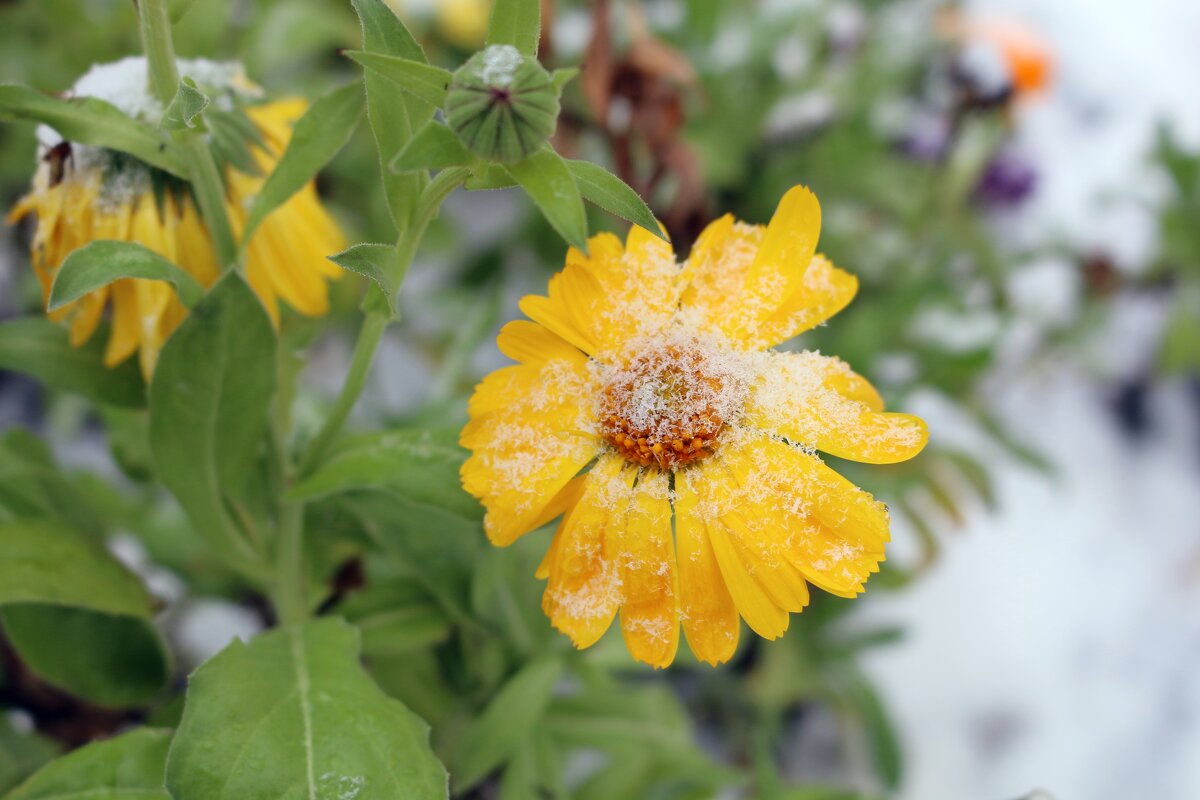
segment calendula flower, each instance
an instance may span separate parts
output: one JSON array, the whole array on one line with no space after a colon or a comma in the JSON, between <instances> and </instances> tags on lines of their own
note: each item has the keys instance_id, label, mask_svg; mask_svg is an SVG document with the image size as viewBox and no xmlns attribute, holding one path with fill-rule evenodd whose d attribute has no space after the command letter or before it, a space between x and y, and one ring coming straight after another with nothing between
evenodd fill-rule
<instances>
[{"instance_id":1,"label":"calendula flower","mask_svg":"<svg viewBox=\"0 0 1200 800\"><path fill-rule=\"evenodd\" d=\"M38 220L32 248L32 263L46 299L61 263L71 251L94 240L136 241L172 261L208 287L221 272L210 238L186 184L121 153L69 143L45 125L39 130L41 160L30 191L8 214L13 223L32 213ZM327 313L327 279L337 277L341 271L324 257L345 247L343 237L309 184L269 216L257 230L247 249L246 277L274 321L278 321L280 298L303 315L316 316ZM226 127L223 134L232 155L241 147L241 165L230 164L225 170L227 210L236 233L241 230L249 211L249 204L288 144L292 124L307 107L302 99L255 105L261 92L245 79L238 65L199 61L180 61L180 72L194 79L211 98ZM103 359L113 367L137 352L143 374L150 376L162 345L187 314L168 283L125 278L50 313L51 318L68 323L71 343L78 346L90 339L109 309L112 327ZM135 117L156 124L164 111L148 90L145 58L135 57L93 68L72 88L71 95L99 97ZM247 139L228 137L240 127Z\"/></svg>"},{"instance_id":2,"label":"calendula flower","mask_svg":"<svg viewBox=\"0 0 1200 800\"><path fill-rule=\"evenodd\" d=\"M503 546L562 514L556 534L537 575L548 580L542 604L553 624L582 649L599 640L617 613L631 655L658 668L672 663L681 627L696 657L714 664L730 659L738 641L740 616L756 634L774 640L809 602L809 584L840 596L855 597L882 560L890 529L887 508L824 464L817 451L866 463L892 463L914 457L928 440L925 424L914 416L884 412L880 395L842 361L816 352L778 352L768 349L824 322L850 302L857 280L815 253L821 214L816 198L803 186L787 192L766 228L723 217L704 230L687 262L678 266L670 245L641 228L632 229L625 244L607 233L590 239L588 256L570 249L565 269L549 281L549 296L527 296L520 307L532 321L512 321L501 330L498 347L518 364L487 375L472 397L461 443L472 452L462 469L463 486L486 506L485 528L492 543Z\"/></svg>"}]
</instances>

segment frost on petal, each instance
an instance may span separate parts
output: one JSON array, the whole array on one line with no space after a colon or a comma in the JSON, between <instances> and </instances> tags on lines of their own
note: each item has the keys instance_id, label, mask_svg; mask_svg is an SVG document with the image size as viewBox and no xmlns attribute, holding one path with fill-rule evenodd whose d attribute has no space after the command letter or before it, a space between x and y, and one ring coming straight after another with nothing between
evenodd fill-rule
<instances>
[{"instance_id":1,"label":"frost on petal","mask_svg":"<svg viewBox=\"0 0 1200 800\"><path fill-rule=\"evenodd\" d=\"M532 528L558 493L598 452L593 411L594 385L586 368L560 359L535 366L515 366L493 372L477 388L469 404L471 419L459 438L463 446L473 452L462 467L463 488L482 501L486 509L485 529L494 543L505 546Z\"/></svg>"},{"instance_id":2,"label":"frost on petal","mask_svg":"<svg viewBox=\"0 0 1200 800\"><path fill-rule=\"evenodd\" d=\"M633 493L623 525L609 528L607 542L609 551L615 555L621 586L621 626L626 645L634 658L657 668L667 667L673 660L678 646L679 632L678 588L667 473L652 469L641 474Z\"/></svg>"},{"instance_id":3,"label":"frost on petal","mask_svg":"<svg viewBox=\"0 0 1200 800\"><path fill-rule=\"evenodd\" d=\"M919 418L905 414L882 412L882 401L869 383L838 359L807 351L799 353L766 353L761 356L757 380L752 386L744 418L746 424L784 437L795 444L851 460L879 464L900 462L913 457L924 447L928 437L926 426Z\"/></svg>"},{"instance_id":4,"label":"frost on petal","mask_svg":"<svg viewBox=\"0 0 1200 800\"><path fill-rule=\"evenodd\" d=\"M581 350L602 361L623 350L629 339L651 334L666 325L677 309L679 290L679 268L669 245L646 231L634 226L625 246L612 234L601 234L589 240L589 256L572 248L568 253L566 268L550 281L548 296L527 296L520 303L523 312Z\"/></svg>"},{"instance_id":5,"label":"frost on petal","mask_svg":"<svg viewBox=\"0 0 1200 800\"><path fill-rule=\"evenodd\" d=\"M858 593L869 575L877 570L890 534L887 508L802 449L749 430L741 430L725 442L711 469L724 471L730 477L705 485L697 510L704 520L724 523L751 575L774 570L773 577L758 580L767 594L781 608L804 599L795 586L795 576L781 565L787 564L810 582L832 593L849 596Z\"/></svg>"}]
</instances>

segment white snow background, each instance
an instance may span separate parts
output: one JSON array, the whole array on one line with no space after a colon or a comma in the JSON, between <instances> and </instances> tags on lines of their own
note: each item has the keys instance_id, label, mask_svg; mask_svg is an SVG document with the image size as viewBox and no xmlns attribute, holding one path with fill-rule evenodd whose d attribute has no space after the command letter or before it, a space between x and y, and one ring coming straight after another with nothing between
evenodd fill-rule
<instances>
[{"instance_id":1,"label":"white snow background","mask_svg":"<svg viewBox=\"0 0 1200 800\"><path fill-rule=\"evenodd\" d=\"M902 624L909 633L904 643L872 654L867 665L895 715L908 760L902 800L1012 800L1041 787L1059 800L1195 800L1200 797L1200 431L1184 385L1161 385L1149 398L1154 423L1149 438L1135 443L1120 433L1105 402L1110 378L1146 367L1161 313L1152 300L1124 302L1085 366L1051 358L1019 376L996 376L994 402L1000 414L1055 462L1059 475L1050 480L1003 458L998 472L999 512L976 511L963 532L946 537L940 563L910 590L894 595L867 595L863 617ZM1163 184L1146 163L1158 122L1168 119L1190 145L1200 142L1200 1L1175 0L974 0L969 6L978 13L1024 20L1049 40L1058 56L1054 86L1047 96L1021 110L1020 146L1040 165L1038 194L1004 232L1021 242L1060 238L1113 255L1122 270L1136 271L1157 247L1153 216L1132 202L1113 202L1113 193L1160 198ZM936 436L953 442L971 441L974 433L937 402L922 407ZM899 529L895 554L903 558L906 532Z\"/></svg>"}]
</instances>

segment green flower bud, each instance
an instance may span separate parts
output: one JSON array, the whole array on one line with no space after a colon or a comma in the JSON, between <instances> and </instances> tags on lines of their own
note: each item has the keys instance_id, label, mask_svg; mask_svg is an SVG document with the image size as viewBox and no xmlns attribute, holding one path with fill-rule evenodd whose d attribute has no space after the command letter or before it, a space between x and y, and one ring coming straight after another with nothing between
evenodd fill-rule
<instances>
[{"instance_id":1,"label":"green flower bud","mask_svg":"<svg viewBox=\"0 0 1200 800\"><path fill-rule=\"evenodd\" d=\"M511 45L492 45L474 55L454 74L445 103L445 114L448 125L469 150L491 161L509 163L520 161L538 150L554 132L559 109L558 97L549 75L534 58L524 56Z\"/></svg>"}]
</instances>

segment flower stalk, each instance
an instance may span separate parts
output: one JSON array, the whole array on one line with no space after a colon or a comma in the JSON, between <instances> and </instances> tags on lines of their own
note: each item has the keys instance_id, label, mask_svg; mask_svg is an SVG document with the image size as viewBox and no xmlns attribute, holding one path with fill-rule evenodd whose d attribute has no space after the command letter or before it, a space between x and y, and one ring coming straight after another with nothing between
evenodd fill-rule
<instances>
[{"instance_id":1,"label":"flower stalk","mask_svg":"<svg viewBox=\"0 0 1200 800\"><path fill-rule=\"evenodd\" d=\"M183 142L188 155L192 187L202 215L211 236L218 260L224 270L237 264L237 249L233 232L224 204L224 184L212 154L205 142L196 132L185 132ZM176 93L180 80L172 38L169 5L167 0L141 0L138 4L139 28L147 62L151 90L164 108L168 106Z\"/></svg>"}]
</instances>

